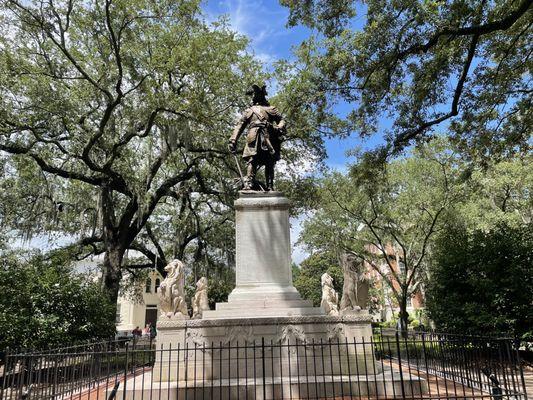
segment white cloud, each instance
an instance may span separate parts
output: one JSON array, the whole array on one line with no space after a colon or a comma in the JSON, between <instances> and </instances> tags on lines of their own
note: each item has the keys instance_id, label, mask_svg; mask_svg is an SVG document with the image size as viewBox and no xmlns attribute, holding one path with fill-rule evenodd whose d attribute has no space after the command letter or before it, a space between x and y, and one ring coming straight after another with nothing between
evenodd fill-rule
<instances>
[{"instance_id":1,"label":"white cloud","mask_svg":"<svg viewBox=\"0 0 533 400\"><path fill-rule=\"evenodd\" d=\"M48 251L68 245L68 244L76 240L72 236L54 233L47 234L41 234L28 239L24 239L19 236L12 235L9 245L10 248L26 251L27 250L35 250Z\"/></svg>"},{"instance_id":2,"label":"white cloud","mask_svg":"<svg viewBox=\"0 0 533 400\"><path fill-rule=\"evenodd\" d=\"M273 64L276 60L276 59L272 54L263 52L260 52L255 54L256 58L260 61L265 64L269 64L269 65Z\"/></svg>"},{"instance_id":3,"label":"white cloud","mask_svg":"<svg viewBox=\"0 0 533 400\"><path fill-rule=\"evenodd\" d=\"M282 7L267 4L261 0L225 0L217 3L217 10L221 13L226 14L229 18L231 28L237 32L248 37L251 41L250 47L259 59L266 64L270 65L281 56L276 50L275 43L271 38L287 35L288 31L285 28L285 22L287 19L287 11Z\"/></svg>"}]
</instances>

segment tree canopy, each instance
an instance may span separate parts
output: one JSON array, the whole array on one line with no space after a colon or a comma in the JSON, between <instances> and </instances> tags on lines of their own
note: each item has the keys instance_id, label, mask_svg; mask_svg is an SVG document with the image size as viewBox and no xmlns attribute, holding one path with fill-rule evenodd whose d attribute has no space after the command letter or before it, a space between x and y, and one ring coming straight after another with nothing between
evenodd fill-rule
<instances>
[{"instance_id":1,"label":"tree canopy","mask_svg":"<svg viewBox=\"0 0 533 400\"><path fill-rule=\"evenodd\" d=\"M457 175L455 169L455 156L439 144L435 143L417 151L410 157L392 162L383 170L368 169L365 164L354 165L347 174L333 173L320 181L317 207L310 219L305 222L301 240L311 250L329 251L338 254L345 252L356 256L379 274L392 293L401 311L401 315L407 327L407 301L424 280L432 238L442 222L445 214L457 195Z\"/></svg>"},{"instance_id":2,"label":"tree canopy","mask_svg":"<svg viewBox=\"0 0 533 400\"><path fill-rule=\"evenodd\" d=\"M329 104L346 102L353 108L346 119L350 127L365 136L378 132L386 135L387 143L376 151L381 157L397 153L414 141L419 141L430 135L439 125L447 127L451 136L470 159L479 161L509 155L529 148L530 128L532 124L531 81L532 4L531 0L488 2L467 2L459 0L448 2L408 0L402 1L311 0L307 1L281 0L290 10L289 25L303 24L314 29L317 34L302 42L297 54L315 94L309 99L321 98ZM389 130L379 120L385 117L391 120L392 125Z\"/></svg>"},{"instance_id":3,"label":"tree canopy","mask_svg":"<svg viewBox=\"0 0 533 400\"><path fill-rule=\"evenodd\" d=\"M533 201L531 194L533 190L533 182L532 155L523 155L513 157L497 162L490 162L484 167L476 166L472 168L468 168L463 165L463 173L465 181L464 189L465 195L457 211L469 230L489 230L501 224L515 227L527 225L532 223Z\"/></svg>"},{"instance_id":4,"label":"tree canopy","mask_svg":"<svg viewBox=\"0 0 533 400\"><path fill-rule=\"evenodd\" d=\"M247 51L247 39L231 31L225 19L208 24L201 14L200 1L110 1L87 3L70 1L52 2L10 0L2 3L0 27L6 34L1 38L0 73L1 108L0 117L0 145L4 191L0 219L7 230L28 235L55 232L75 238L71 248L78 259L97 254L104 254L104 284L111 298L116 298L122 271L156 266L161 272L168 258L189 256L196 264L220 264L232 256L227 241L233 217L231 207L236 167L226 149L226 142L237 115L249 101L244 94L251 83L268 79L261 66ZM321 143L305 128L300 128L288 139L287 171L291 172L291 163L305 158L322 156ZM288 116L289 122L300 119L295 106L289 109L282 95L276 103ZM136 250L144 256L128 264L124 259L127 250Z\"/></svg>"}]
</instances>

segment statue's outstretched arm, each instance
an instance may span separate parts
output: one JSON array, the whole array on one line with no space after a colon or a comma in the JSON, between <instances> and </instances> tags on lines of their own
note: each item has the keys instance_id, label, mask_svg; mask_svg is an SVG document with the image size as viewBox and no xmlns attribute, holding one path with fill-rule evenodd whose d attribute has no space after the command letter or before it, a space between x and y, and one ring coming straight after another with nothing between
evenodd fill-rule
<instances>
[{"instance_id":1,"label":"statue's outstretched arm","mask_svg":"<svg viewBox=\"0 0 533 400\"><path fill-rule=\"evenodd\" d=\"M236 144L239 138L242 134L246 128L247 124L248 125L251 114L250 114L249 110L246 110L240 118L237 124L234 129L229 141L230 152L235 152L236 146Z\"/></svg>"}]
</instances>

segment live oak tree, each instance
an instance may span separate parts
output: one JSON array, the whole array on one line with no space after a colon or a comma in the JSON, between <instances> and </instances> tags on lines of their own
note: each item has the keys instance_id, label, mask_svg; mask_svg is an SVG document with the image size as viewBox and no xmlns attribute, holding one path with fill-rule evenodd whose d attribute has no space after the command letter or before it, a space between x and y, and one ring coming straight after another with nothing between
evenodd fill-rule
<instances>
[{"instance_id":1,"label":"live oak tree","mask_svg":"<svg viewBox=\"0 0 533 400\"><path fill-rule=\"evenodd\" d=\"M262 77L260 69L246 50L246 40L230 31L222 20L208 26L199 16L199 1L127 1L79 2L70 0L54 2L8 0L2 3L0 73L0 148L3 152L3 184L8 190L1 213L4 229L30 233L55 232L76 237L75 247L79 258L92 254L103 254L104 285L111 300L117 297L126 251L133 249L145 254L145 261L130 268L152 266L162 269L166 257L156 235L181 235L175 242L175 249L166 255L182 255L184 246L206 234L207 226L199 227L199 218L212 211L213 226L225 224L225 194L232 185L228 170L232 169L224 146L237 111L244 107L246 99L243 94L250 83ZM179 232L167 232L160 226L175 217L173 227Z\"/></svg>"},{"instance_id":2,"label":"live oak tree","mask_svg":"<svg viewBox=\"0 0 533 400\"><path fill-rule=\"evenodd\" d=\"M368 169L366 164L354 165L347 174L332 173L320 181L318 205L312 217L305 222L301 240L310 250L328 251L334 253L349 253L354 255L378 273L400 308L400 318L404 329L408 325L407 300L417 291L424 280L433 236L439 228L448 209L455 201L457 190L454 154L443 150L438 144L417 150L410 158L397 160L388 164L384 170Z\"/></svg>"},{"instance_id":3,"label":"live oak tree","mask_svg":"<svg viewBox=\"0 0 533 400\"><path fill-rule=\"evenodd\" d=\"M479 1L399 1L311 0L307 1L281 0L290 10L289 25L303 24L313 29L316 34L303 42L297 52L300 68L304 70L313 93L308 93L307 99L320 99L325 104L347 103L353 108L345 120L351 128L364 136L382 132L388 141L374 153L381 160L430 135L435 127L446 128L469 159L480 162L529 150L529 138L532 122L531 48L533 16L531 0ZM381 118L389 118L392 127L380 123Z\"/></svg>"},{"instance_id":4,"label":"live oak tree","mask_svg":"<svg viewBox=\"0 0 533 400\"><path fill-rule=\"evenodd\" d=\"M209 25L202 18L197 0L152 2L145 0L86 3L69 0L61 2L24 2L10 0L2 3L1 26L6 35L1 39L0 72L1 107L0 118L0 159L2 166L0 219L5 232L21 233L26 237L45 233L60 234L75 260L103 253L103 283L111 299L116 299L124 269L134 276L143 269L156 267L161 273L169 258L184 258L189 265L194 279L204 274L226 279L233 260L233 201L238 173L234 161L226 150L227 139L239 113L250 101L244 94L251 83L268 79L261 66L246 50L247 39L230 31L224 18ZM322 141L305 122L310 113L303 113L281 89L272 99L289 121L289 137L284 148L284 172L291 180L306 159L318 161L324 156ZM291 186L290 197L297 200L310 188L307 179ZM287 183L280 179L280 188L288 188Z\"/></svg>"}]
</instances>

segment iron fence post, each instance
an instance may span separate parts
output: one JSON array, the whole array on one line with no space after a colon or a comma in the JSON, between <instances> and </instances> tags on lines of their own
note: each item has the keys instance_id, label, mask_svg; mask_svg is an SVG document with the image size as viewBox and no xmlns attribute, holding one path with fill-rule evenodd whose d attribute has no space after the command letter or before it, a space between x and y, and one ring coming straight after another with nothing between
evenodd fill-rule
<instances>
[{"instance_id":1,"label":"iron fence post","mask_svg":"<svg viewBox=\"0 0 533 400\"><path fill-rule=\"evenodd\" d=\"M0 391L0 399L4 399L4 393L6 389L7 377L9 370L8 365L9 367L9 362L8 364L10 350L9 347L7 347L4 354L4 368L2 378L2 385Z\"/></svg>"},{"instance_id":2,"label":"iron fence post","mask_svg":"<svg viewBox=\"0 0 533 400\"><path fill-rule=\"evenodd\" d=\"M59 360L59 355L56 355L54 365L54 377L52 389L52 398L55 398L57 389L58 368Z\"/></svg>"},{"instance_id":3,"label":"iron fence post","mask_svg":"<svg viewBox=\"0 0 533 400\"><path fill-rule=\"evenodd\" d=\"M128 376L128 357L129 343L126 343L125 346L125 357L124 374L123 393L123 400L127 399L126 398L127 374Z\"/></svg>"},{"instance_id":4,"label":"iron fence post","mask_svg":"<svg viewBox=\"0 0 533 400\"><path fill-rule=\"evenodd\" d=\"M398 359L399 369L401 388L402 394L402 398L405 398L404 380L403 378L402 363L401 356L400 343L399 334L397 330L395 334L395 335L397 351L398 353Z\"/></svg>"},{"instance_id":5,"label":"iron fence post","mask_svg":"<svg viewBox=\"0 0 533 400\"><path fill-rule=\"evenodd\" d=\"M491 396L493 400L499 400L503 399L503 392L501 388L496 386L494 386L491 390Z\"/></svg>"},{"instance_id":6,"label":"iron fence post","mask_svg":"<svg viewBox=\"0 0 533 400\"><path fill-rule=\"evenodd\" d=\"M520 343L519 341L515 347L516 355L516 360L517 366L519 370L522 387L524 400L528 400L527 393L525 379L523 372L523 365L519 352Z\"/></svg>"},{"instance_id":7,"label":"iron fence post","mask_svg":"<svg viewBox=\"0 0 533 400\"><path fill-rule=\"evenodd\" d=\"M265 400L266 398L266 382L265 363L265 350L264 337L262 337L261 345L262 363L262 375L263 395L263 399Z\"/></svg>"},{"instance_id":8,"label":"iron fence post","mask_svg":"<svg viewBox=\"0 0 533 400\"><path fill-rule=\"evenodd\" d=\"M423 356L426 373L427 383L428 388L429 396L431 396L431 391L429 375L429 370L427 356L426 351L425 332L423 332L421 336L422 340L422 356Z\"/></svg>"}]
</instances>

